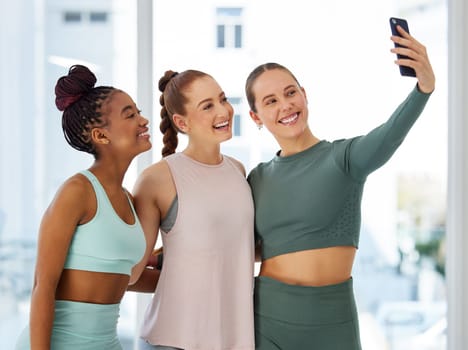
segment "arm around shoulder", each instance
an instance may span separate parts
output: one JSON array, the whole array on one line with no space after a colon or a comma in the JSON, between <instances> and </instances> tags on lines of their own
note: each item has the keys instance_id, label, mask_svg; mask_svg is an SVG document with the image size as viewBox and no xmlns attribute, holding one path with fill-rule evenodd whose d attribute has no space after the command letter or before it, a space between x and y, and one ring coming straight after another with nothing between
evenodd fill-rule
<instances>
[{"instance_id":1,"label":"arm around shoulder","mask_svg":"<svg viewBox=\"0 0 468 350\"><path fill-rule=\"evenodd\" d=\"M143 258L133 269L129 284L133 284L137 282L141 275L145 270L156 243L159 231L160 221L162 216L169 206L175 195L175 190L169 168L165 161L160 161L144 170L137 180L133 192L135 207L138 217L145 235L147 246Z\"/></svg>"}]
</instances>

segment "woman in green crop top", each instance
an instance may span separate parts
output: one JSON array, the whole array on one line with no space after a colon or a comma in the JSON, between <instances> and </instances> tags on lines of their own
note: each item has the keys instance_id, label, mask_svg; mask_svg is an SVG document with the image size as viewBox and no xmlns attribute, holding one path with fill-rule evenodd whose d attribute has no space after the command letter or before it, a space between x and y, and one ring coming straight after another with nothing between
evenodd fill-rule
<instances>
[{"instance_id":1,"label":"woman in green crop top","mask_svg":"<svg viewBox=\"0 0 468 350\"><path fill-rule=\"evenodd\" d=\"M255 285L255 332L257 349L361 350L357 313L354 301L351 272L359 239L361 195L367 175L381 166L392 156L422 111L435 85L435 78L424 46L399 27L400 37L392 36L391 41L404 46L391 50L395 53L406 55L412 59L397 59L395 64L414 68L418 85L395 111L387 122L363 136L331 142L318 139L308 127L308 110L305 90L289 70L276 63L263 64L252 71L246 82L246 94L251 111L250 116L259 127L265 126L279 144L280 150L271 161L260 164L249 173L248 180L252 190L255 206L255 231L262 263Z\"/></svg>"},{"instance_id":2,"label":"woman in green crop top","mask_svg":"<svg viewBox=\"0 0 468 350\"><path fill-rule=\"evenodd\" d=\"M123 179L130 163L137 155L151 148L148 132L148 120L142 116L131 97L121 90L106 86L95 86L96 77L86 66L76 65L71 67L67 75L58 79L55 89L57 109L63 111L62 124L65 139L74 148L94 155L94 161L89 169L71 176L59 189L43 217L39 232L37 256L30 311L30 324L24 330L17 342L16 349L88 350L121 350L122 348L116 333L120 302L129 284L135 282L146 264L150 251L146 247L146 239L134 209L131 196L122 186Z\"/></svg>"}]
</instances>

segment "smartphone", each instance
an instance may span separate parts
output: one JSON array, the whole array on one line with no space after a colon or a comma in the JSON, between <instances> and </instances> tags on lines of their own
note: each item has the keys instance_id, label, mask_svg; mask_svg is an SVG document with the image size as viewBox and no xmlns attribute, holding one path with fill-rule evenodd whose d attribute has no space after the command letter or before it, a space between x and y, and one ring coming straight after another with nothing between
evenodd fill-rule
<instances>
[{"instance_id":1,"label":"smartphone","mask_svg":"<svg viewBox=\"0 0 468 350\"><path fill-rule=\"evenodd\" d=\"M401 36L397 30L397 25L401 26L407 33L409 33L409 29L407 21L404 19L392 17L390 19L390 24L392 35L398 36L402 37ZM401 76L405 76L416 77L416 74L413 68L408 67L404 66L399 66ZM397 57L400 58L405 59L410 58L404 55L397 54ZM395 43L395 47L401 47L401 45Z\"/></svg>"}]
</instances>

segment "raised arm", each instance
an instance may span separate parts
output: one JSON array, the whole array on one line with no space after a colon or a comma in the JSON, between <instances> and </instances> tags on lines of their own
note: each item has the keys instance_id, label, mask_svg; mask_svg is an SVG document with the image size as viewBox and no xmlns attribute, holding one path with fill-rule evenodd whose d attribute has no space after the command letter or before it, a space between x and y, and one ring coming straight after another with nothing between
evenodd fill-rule
<instances>
[{"instance_id":1,"label":"raised arm","mask_svg":"<svg viewBox=\"0 0 468 350\"><path fill-rule=\"evenodd\" d=\"M399 26L397 28L403 37L392 36L391 40L406 47L391 48L392 52L408 56L412 59L396 59L395 64L412 67L416 71L417 85L404 102L399 105L387 122L376 128L366 135L349 140L338 149L337 156L338 161L356 179L362 179L389 160L401 143L422 112L429 98L435 87L435 77L425 47Z\"/></svg>"}]
</instances>

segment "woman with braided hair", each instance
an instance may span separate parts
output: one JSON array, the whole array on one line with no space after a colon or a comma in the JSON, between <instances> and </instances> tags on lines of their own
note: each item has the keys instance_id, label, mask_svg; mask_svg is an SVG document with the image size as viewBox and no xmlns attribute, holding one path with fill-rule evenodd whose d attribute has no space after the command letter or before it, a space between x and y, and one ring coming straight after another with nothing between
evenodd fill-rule
<instances>
[{"instance_id":1,"label":"woman with braided hair","mask_svg":"<svg viewBox=\"0 0 468 350\"><path fill-rule=\"evenodd\" d=\"M141 333L140 349L254 350L253 319L253 278L254 270L253 221L253 206L250 189L245 178L245 169L239 161L220 153L220 144L232 137L233 109L218 83L208 74L193 69L178 73L168 70L159 81L161 112L160 129L164 136L163 159L144 170L137 180L134 193L136 208L146 235L152 238L147 244L153 248L160 230L164 249L164 262L158 281L158 271L147 269L138 283L129 288L135 291L154 292L153 299L146 312ZM178 132L188 135L188 146L181 152L176 152Z\"/></svg>"},{"instance_id":2,"label":"woman with braided hair","mask_svg":"<svg viewBox=\"0 0 468 350\"><path fill-rule=\"evenodd\" d=\"M95 86L96 77L86 66L76 65L71 67L67 75L58 79L55 89L57 109L63 111L62 124L65 139L73 148L92 154L95 160L90 168L72 176L63 183L43 217L39 232L37 257L30 312L30 323L20 336L16 348L20 350L27 349L78 350L118 350L122 348L116 333L120 302L129 283L135 282L146 265L145 252L149 255L144 234L134 209L132 196L121 186L128 167L135 156L151 148L148 132L148 121L142 115L129 95L115 87Z\"/></svg>"}]
</instances>

